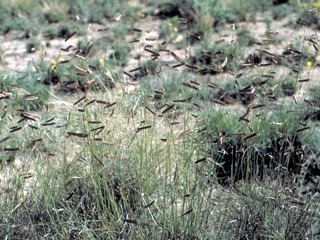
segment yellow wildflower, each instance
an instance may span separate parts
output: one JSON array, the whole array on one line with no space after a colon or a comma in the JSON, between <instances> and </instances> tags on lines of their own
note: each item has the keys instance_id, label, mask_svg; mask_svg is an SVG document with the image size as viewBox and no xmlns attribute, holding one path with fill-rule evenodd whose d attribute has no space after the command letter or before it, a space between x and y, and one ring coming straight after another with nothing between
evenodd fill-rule
<instances>
[{"instance_id":1,"label":"yellow wildflower","mask_svg":"<svg viewBox=\"0 0 320 240\"><path fill-rule=\"evenodd\" d=\"M305 64L307 68L308 66L310 69L313 65L312 61L308 60L307 60Z\"/></svg>"},{"instance_id":2,"label":"yellow wildflower","mask_svg":"<svg viewBox=\"0 0 320 240\"><path fill-rule=\"evenodd\" d=\"M104 66L105 62L104 63L104 58L100 57L102 58L99 58L99 62L101 66Z\"/></svg>"},{"instance_id":3,"label":"yellow wildflower","mask_svg":"<svg viewBox=\"0 0 320 240\"><path fill-rule=\"evenodd\" d=\"M54 72L58 64L56 60L52 60L50 64L52 72L53 70Z\"/></svg>"},{"instance_id":4,"label":"yellow wildflower","mask_svg":"<svg viewBox=\"0 0 320 240\"><path fill-rule=\"evenodd\" d=\"M60 63L66 60L64 58L60 56L60 57L57 58L59 59L53 60L50 62L50 66L52 71L55 71L59 63Z\"/></svg>"}]
</instances>

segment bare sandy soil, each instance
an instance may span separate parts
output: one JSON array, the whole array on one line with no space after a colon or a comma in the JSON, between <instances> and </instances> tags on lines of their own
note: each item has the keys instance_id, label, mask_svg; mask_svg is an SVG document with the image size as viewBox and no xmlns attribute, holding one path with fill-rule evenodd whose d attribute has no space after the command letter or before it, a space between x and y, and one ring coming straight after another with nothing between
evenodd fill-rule
<instances>
[{"instance_id":1,"label":"bare sandy soil","mask_svg":"<svg viewBox=\"0 0 320 240\"><path fill-rule=\"evenodd\" d=\"M47 39L41 35L37 36L37 40L41 43L40 49L32 53L28 53L26 47L28 40L18 38L19 33L13 32L4 36L0 36L0 54L1 52L0 67L0 71L11 70L13 71L34 68L34 64L42 60L49 62L57 59L61 56L67 57L72 57L72 53L66 53L60 50L71 45L76 47L79 41L85 40L89 42L102 37L108 36L108 31L102 32L97 30L106 26L111 27L116 23L107 21L104 25L96 24L91 24L86 27L86 31L84 36L74 36L66 42L65 39ZM279 21L273 21L269 27L263 19L263 15L258 15L256 22L244 22L237 24L238 29L245 27L249 30L251 35L258 41L263 43L268 40L268 33L273 34L279 40L275 43L250 46L246 48L245 52L246 56L259 50L266 50L276 54L282 54L283 50L291 44L298 42L302 42L305 38L319 39L319 33L308 27L303 27L295 29L288 26L288 22L298 17L294 15L289 16ZM132 43L132 48L128 62L124 69L127 70L139 67L142 62L151 58L150 53L144 50L146 45L150 45L158 47L166 40L159 37L159 29L166 21L150 17L146 17L135 23L134 27L144 30L137 43ZM184 49L178 49L174 43L163 45L167 51L161 51L159 57L160 62L164 65L172 65L178 62L169 51L173 51L177 56L183 60L187 59L194 51L194 47L191 45ZM306 90L315 85L320 85L318 80L320 72L318 67L314 66L310 68L306 67L300 75L299 78L310 78L310 81L301 85L295 96L297 100L303 100L306 96ZM227 26L224 28L210 33L209 42L224 41L231 44L237 40L236 31L232 30L232 26ZM289 69L283 66L274 66L271 68L265 68L269 71L276 71L279 76L283 76L289 73ZM230 75L227 73L221 73L210 77L214 81L220 82ZM97 54L105 56L109 55L112 50L107 48ZM178 43L185 37L185 33L180 33L174 42ZM137 84L131 84L127 90L131 92L136 88ZM133 36L129 35L123 41L128 42L133 40ZM306 46L309 50L314 52L312 46L305 42ZM318 63L319 59L317 54L313 53ZM182 71L187 67L183 67L178 69ZM129 81L129 77L123 76ZM135 5L139 3L132 2Z\"/></svg>"}]
</instances>

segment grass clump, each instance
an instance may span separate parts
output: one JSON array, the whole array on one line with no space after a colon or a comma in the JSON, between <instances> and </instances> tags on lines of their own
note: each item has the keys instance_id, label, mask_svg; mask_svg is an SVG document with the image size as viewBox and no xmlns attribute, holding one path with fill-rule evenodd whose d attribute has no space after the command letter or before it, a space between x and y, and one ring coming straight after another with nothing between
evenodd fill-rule
<instances>
[{"instance_id":1,"label":"grass clump","mask_svg":"<svg viewBox=\"0 0 320 240\"><path fill-rule=\"evenodd\" d=\"M208 146L207 152L212 155L213 159L216 163L216 176L221 184L228 184L244 179L258 178L262 179L269 174L279 177L287 177L291 174L299 175L303 171L301 167L306 160L306 154L310 153L314 150L312 141L313 138L311 133L300 133L301 129L299 122L302 118L301 114L291 112L288 117L288 110L281 108L277 110L263 112L252 118L237 117L225 111L212 111L204 113L204 129L209 129L203 133L203 144ZM302 146L310 146L309 150Z\"/></svg>"},{"instance_id":2,"label":"grass clump","mask_svg":"<svg viewBox=\"0 0 320 240\"><path fill-rule=\"evenodd\" d=\"M79 35L83 34L83 30L81 29L80 29L79 25L75 24L72 22L67 22L65 23L59 23L58 26L54 25L50 25L46 28L44 30L43 34L46 38L50 39L59 38L65 38L68 36L70 36L75 30Z\"/></svg>"},{"instance_id":3,"label":"grass clump","mask_svg":"<svg viewBox=\"0 0 320 240\"><path fill-rule=\"evenodd\" d=\"M104 0L74 1L74 0L66 2L61 0L48 1L42 0L31 0L26 3L22 1L10 1L0 0L0 16L2 24L0 28L0 32L7 33L13 30L20 30L28 32L34 35L38 34L43 27L45 27L45 33L53 37L58 36L62 35L54 32L54 27L46 27L47 24L53 25L51 24L75 25L79 26L86 23L98 23L103 24L106 19L112 19L119 13L130 16L130 15L134 15L136 10L128 7L125 1Z\"/></svg>"},{"instance_id":4,"label":"grass clump","mask_svg":"<svg viewBox=\"0 0 320 240\"><path fill-rule=\"evenodd\" d=\"M26 45L27 54L28 53L33 53L39 50L41 46L41 42L38 41L34 39L33 39L29 41L28 41Z\"/></svg>"},{"instance_id":5,"label":"grass clump","mask_svg":"<svg viewBox=\"0 0 320 240\"><path fill-rule=\"evenodd\" d=\"M308 91L310 91L310 95L311 99L312 99L319 102L320 100L320 87L318 86L316 86L312 88Z\"/></svg>"},{"instance_id":6,"label":"grass clump","mask_svg":"<svg viewBox=\"0 0 320 240\"><path fill-rule=\"evenodd\" d=\"M205 78L200 82L194 74L183 72L168 71L164 74L161 74L158 78L154 75L142 79L141 86L141 90L146 97L146 101L152 100L153 104L157 107L163 106L163 104L172 103L176 104L178 108L193 109L199 109L199 107L204 107L209 106L212 102L214 98L214 93L218 90L208 87L208 79L206 80ZM195 88L191 88L183 84L189 84Z\"/></svg>"},{"instance_id":7,"label":"grass clump","mask_svg":"<svg viewBox=\"0 0 320 240\"><path fill-rule=\"evenodd\" d=\"M257 185L254 183L250 185L243 184L236 186L231 198L225 205L226 212L222 224L227 231L221 231L219 236L223 238L251 238L249 239L260 238L289 239L296 239L309 237L311 239L318 235L317 225L319 224L317 219L319 204L314 205L314 210L295 207L290 202L287 202L287 207L283 208L287 194L275 184L280 184L280 183L269 181ZM311 204L311 199L307 202ZM271 231L269 226L273 226Z\"/></svg>"},{"instance_id":8,"label":"grass clump","mask_svg":"<svg viewBox=\"0 0 320 240\"><path fill-rule=\"evenodd\" d=\"M112 52L109 57L110 58L109 63L112 65L117 65L124 66L126 65L128 61L129 55L131 49L130 45L123 43L118 43L114 45L113 48Z\"/></svg>"},{"instance_id":9,"label":"grass clump","mask_svg":"<svg viewBox=\"0 0 320 240\"><path fill-rule=\"evenodd\" d=\"M241 28L237 33L237 42L238 42L240 46L253 46L256 42L255 38L252 36L249 30L245 28Z\"/></svg>"},{"instance_id":10,"label":"grass clump","mask_svg":"<svg viewBox=\"0 0 320 240\"><path fill-rule=\"evenodd\" d=\"M27 110L40 110L45 104L49 97L49 91L40 83L41 73L40 74L29 72L11 73L7 72L0 75L0 89L5 92L12 92L12 97L7 100L2 100L1 103L2 107L6 106L9 111L16 110L20 108Z\"/></svg>"},{"instance_id":11,"label":"grass clump","mask_svg":"<svg viewBox=\"0 0 320 240\"><path fill-rule=\"evenodd\" d=\"M238 69L239 62L243 54L243 50L239 45L235 44L230 44L222 42L223 43L216 43L212 44L207 41L200 42L202 43L195 48L194 55L190 58L191 64L197 64L202 71L198 72L205 74L209 73L210 74L216 74L220 72L234 71Z\"/></svg>"}]
</instances>

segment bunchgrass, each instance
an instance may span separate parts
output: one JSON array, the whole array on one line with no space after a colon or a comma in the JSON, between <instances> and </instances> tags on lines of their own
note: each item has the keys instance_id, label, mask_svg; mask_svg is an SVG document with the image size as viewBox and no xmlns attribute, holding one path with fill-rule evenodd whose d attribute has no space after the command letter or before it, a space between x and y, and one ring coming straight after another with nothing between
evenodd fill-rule
<instances>
[{"instance_id":1,"label":"bunchgrass","mask_svg":"<svg viewBox=\"0 0 320 240\"><path fill-rule=\"evenodd\" d=\"M2 91L8 92L12 93L12 97L6 100L1 100L1 107L8 109L8 111L16 110L21 107L27 110L38 110L42 108L50 95L48 94L49 90L41 84L41 78L43 73L38 73L26 71L24 72L15 73L5 72L1 73L0 78L0 86Z\"/></svg>"},{"instance_id":2,"label":"bunchgrass","mask_svg":"<svg viewBox=\"0 0 320 240\"><path fill-rule=\"evenodd\" d=\"M37 238L41 236L56 238L87 238L100 237L112 239L125 238L234 238L239 236L285 238L314 237L317 233L317 218L319 211L315 199L303 199L301 205L296 203L298 196L293 195L289 197L279 182L280 178L265 180L259 183L239 183L235 189L222 189L213 174L216 168L214 155L206 152L204 146L210 146L211 136L202 140L197 140L203 133L198 131L202 128L188 110L178 118L179 125L171 125L171 118L154 116L136 101L140 101L133 95L125 95L100 93L87 95L87 99L74 106L68 105L59 114L42 112L39 120L19 124L23 128L13 134L3 127L2 138L8 135L10 139L1 143L2 147L18 147L19 151L2 153L1 158L9 161L2 161L2 174L5 181L1 188L2 193L1 210L1 233L3 237L14 238ZM254 140L246 140L254 144L245 151L252 151L261 146L267 146L270 139L294 132L297 114L292 114L292 118L287 118L286 109L280 109L262 119L252 120L252 130L258 133ZM208 134L213 135L220 132L225 132L225 142L236 133L249 133L247 126L231 114L226 114L221 110L212 109L199 115L209 127ZM107 109L103 104L96 103L85 105L92 99L102 99L108 102L117 102L116 106ZM17 114L3 116L2 122L14 122L19 119ZM53 126L42 126L50 117L55 117ZM150 126L150 128L138 130L144 126ZM76 110L83 107L84 112ZM30 124L40 129L31 128ZM204 157L205 161L198 161Z\"/></svg>"}]
</instances>

